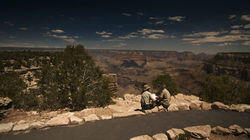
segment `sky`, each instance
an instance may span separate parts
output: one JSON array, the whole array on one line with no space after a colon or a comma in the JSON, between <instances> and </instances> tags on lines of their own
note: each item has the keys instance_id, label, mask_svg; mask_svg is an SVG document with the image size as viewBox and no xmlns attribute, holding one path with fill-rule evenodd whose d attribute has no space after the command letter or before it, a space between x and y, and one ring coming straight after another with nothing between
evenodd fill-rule
<instances>
[{"instance_id":1,"label":"sky","mask_svg":"<svg viewBox=\"0 0 250 140\"><path fill-rule=\"evenodd\" d=\"M27 0L6 0L0 2L0 47L30 47L59 48L71 45L82 44L88 49L108 49L131 50L153 50L176 51L182 52L189 51L196 53L201 53L201 52L213 54L219 52L250 52L250 0L225 1L221 0L214 1L202 0L198 1L184 0L183 1L177 0L166 0L162 1L158 0L140 1L141 0L111 1L105 0L101 1L93 0L89 1L83 0L79 1L73 0L56 0L44 1L35 0L31 1Z\"/></svg>"}]
</instances>

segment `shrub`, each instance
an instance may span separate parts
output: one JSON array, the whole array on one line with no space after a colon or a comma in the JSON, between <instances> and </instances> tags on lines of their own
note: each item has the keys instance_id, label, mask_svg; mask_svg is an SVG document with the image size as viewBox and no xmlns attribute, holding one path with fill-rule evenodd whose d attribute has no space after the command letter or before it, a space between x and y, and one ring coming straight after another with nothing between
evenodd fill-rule
<instances>
[{"instance_id":1,"label":"shrub","mask_svg":"<svg viewBox=\"0 0 250 140\"><path fill-rule=\"evenodd\" d=\"M227 75L217 76L212 75L208 75L205 80L205 81L202 85L202 92L200 93L200 97L205 100L211 102L218 101L222 102L226 104L232 104L245 103L250 104L250 88L245 83Z\"/></svg>"},{"instance_id":2,"label":"shrub","mask_svg":"<svg viewBox=\"0 0 250 140\"><path fill-rule=\"evenodd\" d=\"M166 87L172 95L175 95L178 91L176 83L174 82L169 74L164 74L162 75L158 75L152 82L153 88L159 90L161 90L161 87L164 85L166 85Z\"/></svg>"},{"instance_id":3,"label":"shrub","mask_svg":"<svg viewBox=\"0 0 250 140\"><path fill-rule=\"evenodd\" d=\"M40 91L43 95L44 101L44 108L56 109L68 107L74 110L79 110L85 108L88 106L104 106L110 103L112 94L109 90L108 85L108 81L103 79L101 70L97 67L92 59L82 45L75 46L67 46L63 53L56 53L47 60L42 66L39 83Z\"/></svg>"}]
</instances>

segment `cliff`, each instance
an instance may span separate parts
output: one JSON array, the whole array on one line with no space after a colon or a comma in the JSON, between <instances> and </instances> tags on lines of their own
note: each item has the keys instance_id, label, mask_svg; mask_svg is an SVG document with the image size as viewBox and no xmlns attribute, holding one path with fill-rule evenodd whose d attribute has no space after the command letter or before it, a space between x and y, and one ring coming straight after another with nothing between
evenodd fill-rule
<instances>
[{"instance_id":1,"label":"cliff","mask_svg":"<svg viewBox=\"0 0 250 140\"><path fill-rule=\"evenodd\" d=\"M250 81L250 53L218 53L214 58L210 59L206 62L204 66L204 69L207 73L211 73L217 75L223 75L225 74L230 75L245 81Z\"/></svg>"}]
</instances>

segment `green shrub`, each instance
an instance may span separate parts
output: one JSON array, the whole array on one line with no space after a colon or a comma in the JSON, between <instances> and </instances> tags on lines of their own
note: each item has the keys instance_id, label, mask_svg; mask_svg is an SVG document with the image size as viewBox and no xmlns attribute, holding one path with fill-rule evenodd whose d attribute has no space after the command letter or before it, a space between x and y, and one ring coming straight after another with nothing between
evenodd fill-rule
<instances>
[{"instance_id":1,"label":"green shrub","mask_svg":"<svg viewBox=\"0 0 250 140\"><path fill-rule=\"evenodd\" d=\"M169 74L165 74L161 75L158 75L152 82L153 88L159 90L161 90L161 87L164 85L166 85L166 87L172 95L176 95L174 94L178 93L178 89L176 83L174 82Z\"/></svg>"},{"instance_id":2,"label":"green shrub","mask_svg":"<svg viewBox=\"0 0 250 140\"><path fill-rule=\"evenodd\" d=\"M228 104L232 104L245 103L250 104L250 91L249 87L245 83L227 75L217 76L212 75L208 75L206 78L205 82L202 85L202 92L200 93L200 97L206 101L212 102L217 101L224 102L222 103Z\"/></svg>"},{"instance_id":3,"label":"green shrub","mask_svg":"<svg viewBox=\"0 0 250 140\"><path fill-rule=\"evenodd\" d=\"M73 110L78 110L86 108L88 106L104 106L112 102L111 98L112 94L108 87L109 81L102 77L102 71L96 66L94 61L81 44L76 46L67 46L63 52L40 52L24 51L4 52L0 52L0 61L2 65L0 67L0 96L11 98L15 107L28 110L33 109L48 109L55 110L61 108L70 108ZM34 77L28 74L28 81L31 82L35 78L39 79L38 82L37 89L28 90L26 85L20 75L26 72L5 72L4 69L6 67L10 68L14 66L14 70L23 66L30 67L30 63L41 68L35 72Z\"/></svg>"},{"instance_id":4,"label":"green shrub","mask_svg":"<svg viewBox=\"0 0 250 140\"><path fill-rule=\"evenodd\" d=\"M68 107L74 110L78 110L86 108L86 106L104 106L110 103L112 95L108 88L108 82L103 79L101 70L96 66L92 58L88 54L82 45L78 45L76 46L67 46L63 53L56 53L47 60L42 66L39 83L40 91L44 96L44 108L56 109Z\"/></svg>"}]
</instances>

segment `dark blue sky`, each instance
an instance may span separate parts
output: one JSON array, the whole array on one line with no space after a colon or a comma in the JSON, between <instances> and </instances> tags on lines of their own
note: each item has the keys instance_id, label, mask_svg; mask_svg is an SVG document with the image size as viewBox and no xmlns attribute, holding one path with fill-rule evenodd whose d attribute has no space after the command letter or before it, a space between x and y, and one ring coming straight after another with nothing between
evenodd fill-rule
<instances>
[{"instance_id":1,"label":"dark blue sky","mask_svg":"<svg viewBox=\"0 0 250 140\"><path fill-rule=\"evenodd\" d=\"M67 1L63 0L45 1L10 0L0 3L0 47L64 47L68 44L75 44L82 43L86 48L93 49L124 49L147 50L187 51L198 52L214 53L224 51L239 51L250 52L250 2L246 0L244 1L189 1L160 1L154 0L148 1L141 1L137 0L131 1L93 1L77 1L71 0Z\"/></svg>"}]
</instances>

